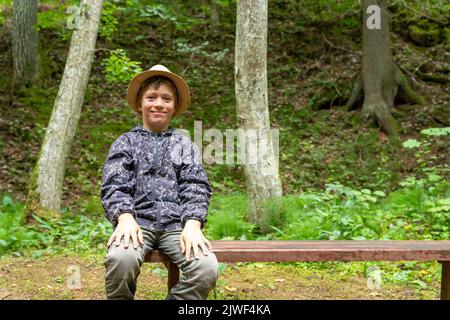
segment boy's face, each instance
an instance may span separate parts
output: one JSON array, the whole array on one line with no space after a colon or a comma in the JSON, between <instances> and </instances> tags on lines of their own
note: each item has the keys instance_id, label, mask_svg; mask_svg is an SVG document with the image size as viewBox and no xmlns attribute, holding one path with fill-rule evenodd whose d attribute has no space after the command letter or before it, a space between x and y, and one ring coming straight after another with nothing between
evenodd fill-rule
<instances>
[{"instance_id":1,"label":"boy's face","mask_svg":"<svg viewBox=\"0 0 450 320\"><path fill-rule=\"evenodd\" d=\"M152 86L148 88L146 92L142 96L139 109L142 113L143 127L152 131L163 131L167 129L170 121L175 111L175 96L171 89L166 84L161 84L158 89Z\"/></svg>"}]
</instances>

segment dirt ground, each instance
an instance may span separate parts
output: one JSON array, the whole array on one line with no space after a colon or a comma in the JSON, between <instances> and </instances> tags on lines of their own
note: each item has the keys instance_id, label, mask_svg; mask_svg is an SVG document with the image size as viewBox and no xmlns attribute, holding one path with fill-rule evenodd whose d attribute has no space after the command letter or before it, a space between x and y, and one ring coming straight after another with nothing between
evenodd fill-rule
<instances>
[{"instance_id":1,"label":"dirt ground","mask_svg":"<svg viewBox=\"0 0 450 320\"><path fill-rule=\"evenodd\" d=\"M383 283L379 290L369 289L366 277L342 274L331 269L325 270L307 269L292 265L270 263L266 264L259 263L255 264L228 264L223 268L216 288L210 295L209 299L228 300L260 300L272 299L293 300L366 299L383 299L388 300L439 299L439 283L433 283L425 289L420 290L412 286ZM99 255L84 257L60 255L36 259L16 258L0 258L0 300L38 300L42 299L63 300L81 299L85 300L100 299L105 299L103 257ZM164 299L166 295L166 286L167 272L162 264L147 264L143 265L139 279L136 299ZM78 269L80 288L69 283Z\"/></svg>"}]
</instances>

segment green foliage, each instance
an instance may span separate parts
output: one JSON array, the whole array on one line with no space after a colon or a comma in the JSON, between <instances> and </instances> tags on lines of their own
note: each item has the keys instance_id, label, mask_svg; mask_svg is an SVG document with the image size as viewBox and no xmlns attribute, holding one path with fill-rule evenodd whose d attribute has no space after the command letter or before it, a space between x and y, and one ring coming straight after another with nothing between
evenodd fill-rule
<instances>
[{"instance_id":1,"label":"green foliage","mask_svg":"<svg viewBox=\"0 0 450 320\"><path fill-rule=\"evenodd\" d=\"M71 33L72 30L68 27L71 19L74 19L70 9L73 4L75 4L74 1L63 3L59 5L55 6L55 3L47 1L48 5L51 6L51 10L45 10L38 12L38 19L37 28L39 32L48 31L54 34L58 35L59 39L64 43L70 41Z\"/></svg>"},{"instance_id":2,"label":"green foliage","mask_svg":"<svg viewBox=\"0 0 450 320\"><path fill-rule=\"evenodd\" d=\"M7 252L18 254L18 250L36 245L36 234L34 231L30 230L23 226L23 204L15 202L8 196L4 196L0 205L0 257Z\"/></svg>"},{"instance_id":3,"label":"green foliage","mask_svg":"<svg viewBox=\"0 0 450 320\"><path fill-rule=\"evenodd\" d=\"M185 31L189 30L196 25L202 24L204 20L191 17L187 14L183 12L175 12L169 5L155 4L150 5L145 5L140 7L139 10L138 17L142 19L156 19L162 22L167 26L173 25L177 31Z\"/></svg>"},{"instance_id":4,"label":"green foliage","mask_svg":"<svg viewBox=\"0 0 450 320\"><path fill-rule=\"evenodd\" d=\"M280 166L283 185L289 185L290 192L294 193L311 188L317 189L323 187L324 183L332 183L336 181L344 181L355 189L362 188L390 190L396 187L400 179L398 175L402 165L397 158L398 149L392 145L378 142L378 129L370 128L366 130L358 130L352 121L347 112L341 109L321 110L314 110L306 107L292 113L292 106L273 111L272 116L276 119L280 129ZM333 126L329 125L332 120Z\"/></svg>"},{"instance_id":5,"label":"green foliage","mask_svg":"<svg viewBox=\"0 0 450 320\"><path fill-rule=\"evenodd\" d=\"M38 13L38 30L46 30L59 31L59 30L64 28L65 24L66 15L62 12L58 11L49 10L47 11L43 11Z\"/></svg>"},{"instance_id":6,"label":"green foliage","mask_svg":"<svg viewBox=\"0 0 450 320\"><path fill-rule=\"evenodd\" d=\"M117 16L116 18L117 7L113 2L105 1L102 7L101 19L99 27L99 35L108 41L111 42L113 38L114 33L118 30L118 26L119 22Z\"/></svg>"},{"instance_id":7,"label":"green foliage","mask_svg":"<svg viewBox=\"0 0 450 320\"><path fill-rule=\"evenodd\" d=\"M51 219L46 220L36 216L32 216L39 224L32 228L39 232L38 238L42 249L36 250L33 255L36 257L44 253L61 252L67 251L84 253L87 252L104 251L107 240L113 231L110 222L105 219L99 221L95 221L84 215L77 214L72 216L68 215L61 220Z\"/></svg>"},{"instance_id":8,"label":"green foliage","mask_svg":"<svg viewBox=\"0 0 450 320\"><path fill-rule=\"evenodd\" d=\"M104 210L99 196L95 195L96 196L90 196L82 199L80 206L79 204L80 209L79 210L80 214L96 219L99 218L104 219Z\"/></svg>"},{"instance_id":9,"label":"green foliage","mask_svg":"<svg viewBox=\"0 0 450 320\"><path fill-rule=\"evenodd\" d=\"M360 3L355 1L328 1L324 0L314 1L311 0L302 2L300 6L297 10L301 10L302 13L306 15L306 19L302 19L314 24L326 25L330 25L333 27L329 30L334 36L338 36L347 30L350 30L358 28L360 24L359 17L360 7Z\"/></svg>"},{"instance_id":10,"label":"green foliage","mask_svg":"<svg viewBox=\"0 0 450 320\"><path fill-rule=\"evenodd\" d=\"M324 193L316 192L306 192L302 194L283 196L281 209L269 218L271 231L264 236L254 234L255 226L246 222L247 202L245 196L214 196L211 202L207 227L207 235L215 239L277 239L300 240L318 240L322 239L335 240L418 239L447 239L450 235L450 220L449 209L450 183L441 180L433 181L418 186L409 182L402 183L403 187L387 195L381 190L372 191L368 189L356 190L338 183L328 184Z\"/></svg>"},{"instance_id":11,"label":"green foliage","mask_svg":"<svg viewBox=\"0 0 450 320\"><path fill-rule=\"evenodd\" d=\"M407 140L402 144L404 148L410 149L418 147L422 144L421 143L415 139L409 139Z\"/></svg>"},{"instance_id":12,"label":"green foliage","mask_svg":"<svg viewBox=\"0 0 450 320\"><path fill-rule=\"evenodd\" d=\"M223 164L221 165L215 164L213 165L205 165L205 169L207 173L211 185L214 190L223 190L223 193L229 194L240 193L245 193L245 187L243 184L243 179L241 171L238 165L231 165Z\"/></svg>"},{"instance_id":13,"label":"green foliage","mask_svg":"<svg viewBox=\"0 0 450 320\"><path fill-rule=\"evenodd\" d=\"M33 256L38 257L44 254L63 252L67 251L76 252L93 252L98 250L104 251L104 246L108 238L112 232L112 227L108 220L103 218L99 221L93 220L86 215L80 214L75 214L71 215L67 210L63 210L63 214L64 218L60 220L54 219L44 219L37 216L33 216L36 223L28 225L24 225L24 205L19 202L15 202L9 196L4 196L0 208L0 256L6 253L11 253L14 255L20 255L27 250L33 250ZM98 210L98 207L88 202L82 210L87 214L94 210Z\"/></svg>"},{"instance_id":14,"label":"green foliage","mask_svg":"<svg viewBox=\"0 0 450 320\"><path fill-rule=\"evenodd\" d=\"M444 177L448 167L437 166L436 157L445 152L445 138L449 128L422 130L423 137L409 140L400 153L410 152L419 165L411 175L400 181L398 150L379 141L377 130L370 128L356 132L347 112L333 109L320 111L295 104L298 83L287 86L279 79L298 79L298 53L292 54L285 44L290 41L286 36L289 32L296 33L296 37L313 42L318 38L309 30L311 26L330 26L327 36L332 43L342 33L360 31L360 3L353 1L307 1L301 2L270 1L270 17L286 17L285 12L294 12L292 29L272 19L269 27L276 41L269 45L283 47L283 51L273 51L269 72L270 96L282 96L271 104L271 120L281 131L280 175L291 193L283 197L281 208L269 205L266 210L270 231L265 235L255 233L255 226L246 222L247 203L241 166L215 165L206 167L213 189L218 191L212 198L206 230L207 236L214 239L447 239L449 234L449 186ZM203 119L211 127L228 128L235 123L234 113L235 107L233 74L222 71L233 64L233 54L228 50L234 44L235 1L220 0L222 37L217 36L219 32L208 33L207 5L193 6L189 3L145 0L105 0L99 34L111 48L128 44L127 51L132 57L143 57L143 64L155 61L172 64L175 71L183 71L191 87L196 91L194 109L183 118L174 119L175 123L186 128L195 119ZM103 62L106 84L94 71L86 97L89 107L83 110L82 123L86 125L79 135L68 176L71 183L88 195L75 204L71 209L76 215L65 212L62 222L41 220L30 228L21 223L20 204L6 199L0 210L0 254L36 250L36 256L50 252L95 250L104 243L112 230L104 218L98 196L98 181L106 152L111 142L131 126L132 114L121 97L104 98L113 84L126 85L132 76L141 71L140 62L131 61L124 49L114 50ZM11 121L8 125L25 141L42 139L57 89L42 86L29 88L18 96L19 103L29 108L38 123L31 133L18 122ZM322 69L315 77L304 86L311 107L346 90L345 77L336 82ZM449 8L445 2L432 0L407 2L397 0L397 11L406 10L418 20L424 16L411 9L420 11L434 19L442 20ZM39 13L39 27L42 32L69 34L64 25L67 15L63 9ZM412 273L409 266L392 277L392 281L410 281ZM149 36L153 44L158 44L158 50L148 50ZM188 29L195 37L185 37ZM0 24L5 17L0 12ZM391 191L398 183L401 188ZM283 87L279 92L273 91L277 87Z\"/></svg>"},{"instance_id":15,"label":"green foliage","mask_svg":"<svg viewBox=\"0 0 450 320\"><path fill-rule=\"evenodd\" d=\"M122 49L117 49L110 52L110 56L106 59L103 60L102 64L106 78L107 83L128 83L134 76L142 71L142 68L138 65L142 64L140 62L132 61L128 58L126 51Z\"/></svg>"},{"instance_id":16,"label":"green foliage","mask_svg":"<svg viewBox=\"0 0 450 320\"><path fill-rule=\"evenodd\" d=\"M246 222L247 198L241 195L229 196L213 195L211 199L209 210L208 221L206 231L207 236L213 239L238 239L243 240L252 238L252 232L254 225L250 224Z\"/></svg>"},{"instance_id":17,"label":"green foliage","mask_svg":"<svg viewBox=\"0 0 450 320\"><path fill-rule=\"evenodd\" d=\"M17 99L22 105L27 106L27 110L22 114L27 115L26 119L36 125L35 131L28 134L32 136L37 135L42 139L44 132L43 128L47 126L52 110L54 102L58 89L57 87L52 87L33 85L26 88L22 88L18 93ZM28 127L24 125L16 127L25 129Z\"/></svg>"},{"instance_id":18,"label":"green foliage","mask_svg":"<svg viewBox=\"0 0 450 320\"><path fill-rule=\"evenodd\" d=\"M220 51L211 53L206 50L210 44L207 40L198 46L192 46L188 40L184 39L178 39L175 41L176 49L179 53L186 55L190 54L192 58L195 55L202 56L216 62L222 62L225 56L229 51L228 47Z\"/></svg>"},{"instance_id":19,"label":"green foliage","mask_svg":"<svg viewBox=\"0 0 450 320\"><path fill-rule=\"evenodd\" d=\"M395 0L390 3L390 11L394 13L396 18L392 20L393 30L407 37L419 45L426 46L434 45L438 43L448 44L450 40L445 27L449 24L450 8L448 1L442 0L430 0L426 1L414 0L409 1L401 0Z\"/></svg>"},{"instance_id":20,"label":"green foliage","mask_svg":"<svg viewBox=\"0 0 450 320\"><path fill-rule=\"evenodd\" d=\"M139 13L139 17L146 18L151 18L155 19L156 18L160 19L164 21L175 22L177 21L177 19L167 6L161 5L147 5L142 7L141 6Z\"/></svg>"},{"instance_id":21,"label":"green foliage","mask_svg":"<svg viewBox=\"0 0 450 320\"><path fill-rule=\"evenodd\" d=\"M446 0L429 0L425 1L417 0L393 0L390 5L390 9L395 12L399 11L408 15L408 18L412 21L417 21L421 18L426 17L435 21L445 23L445 19L447 19L450 15L450 6Z\"/></svg>"},{"instance_id":22,"label":"green foliage","mask_svg":"<svg viewBox=\"0 0 450 320\"><path fill-rule=\"evenodd\" d=\"M2 26L5 22L8 17L9 19L9 15L6 15L5 12L4 8L12 6L12 0L0 0L0 26Z\"/></svg>"},{"instance_id":23,"label":"green foliage","mask_svg":"<svg viewBox=\"0 0 450 320\"><path fill-rule=\"evenodd\" d=\"M414 150L414 156L418 165L417 172L427 175L429 179L442 179L441 174L450 170L449 164L435 165L435 161L438 155L435 150L440 150L436 147L445 146L449 140L445 138L450 132L450 127L445 127L443 128L431 128L425 129L420 132L423 138L419 141L415 139L409 139L403 142L403 148Z\"/></svg>"},{"instance_id":24,"label":"green foliage","mask_svg":"<svg viewBox=\"0 0 450 320\"><path fill-rule=\"evenodd\" d=\"M415 25L409 25L409 35L414 42L420 45L427 46L432 46L438 44L442 40L441 31L438 24L430 22L427 20L422 20Z\"/></svg>"},{"instance_id":25,"label":"green foliage","mask_svg":"<svg viewBox=\"0 0 450 320\"><path fill-rule=\"evenodd\" d=\"M430 128L422 130L421 129L421 134L422 134L426 136L444 136L448 134L450 134L450 127L445 127L443 128Z\"/></svg>"}]
</instances>

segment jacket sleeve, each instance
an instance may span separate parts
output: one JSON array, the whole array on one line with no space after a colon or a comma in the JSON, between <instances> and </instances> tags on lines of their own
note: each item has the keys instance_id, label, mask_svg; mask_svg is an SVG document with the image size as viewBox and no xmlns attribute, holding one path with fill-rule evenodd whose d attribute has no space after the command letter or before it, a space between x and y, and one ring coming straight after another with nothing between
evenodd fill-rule
<instances>
[{"instance_id":1,"label":"jacket sleeve","mask_svg":"<svg viewBox=\"0 0 450 320\"><path fill-rule=\"evenodd\" d=\"M178 180L179 190L179 195L181 202L181 225L183 228L188 220L192 219L201 222L201 227L202 229L207 221L206 218L210 199L212 192L204 169L201 163L201 159L198 147L194 143L190 142L190 156L184 158L181 167Z\"/></svg>"},{"instance_id":2,"label":"jacket sleeve","mask_svg":"<svg viewBox=\"0 0 450 320\"><path fill-rule=\"evenodd\" d=\"M110 220L114 227L117 226L119 215L123 213L131 213L136 219L136 213L133 204L133 200L135 185L135 166L132 155L131 148L131 144L127 136L123 134L112 144L103 169L101 189L101 198L106 217Z\"/></svg>"}]
</instances>

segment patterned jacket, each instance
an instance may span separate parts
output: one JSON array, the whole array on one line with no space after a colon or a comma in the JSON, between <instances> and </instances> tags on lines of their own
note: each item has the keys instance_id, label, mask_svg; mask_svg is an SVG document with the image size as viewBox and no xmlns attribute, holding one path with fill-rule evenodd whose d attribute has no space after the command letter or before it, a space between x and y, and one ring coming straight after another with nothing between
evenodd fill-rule
<instances>
[{"instance_id":1,"label":"patterned jacket","mask_svg":"<svg viewBox=\"0 0 450 320\"><path fill-rule=\"evenodd\" d=\"M200 221L203 228L205 222L211 193L211 189L206 174L202 165L198 148L191 140L174 129L170 128L162 132L149 131L141 126L137 126L132 130L121 135L112 145L105 163L103 171L101 190L101 198L106 217L116 228L118 221L118 216L123 213L131 213L139 225L147 229L163 231L181 230L188 219L193 219Z\"/></svg>"}]
</instances>

